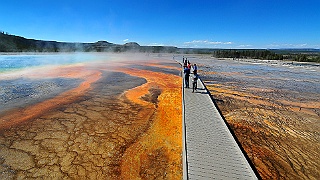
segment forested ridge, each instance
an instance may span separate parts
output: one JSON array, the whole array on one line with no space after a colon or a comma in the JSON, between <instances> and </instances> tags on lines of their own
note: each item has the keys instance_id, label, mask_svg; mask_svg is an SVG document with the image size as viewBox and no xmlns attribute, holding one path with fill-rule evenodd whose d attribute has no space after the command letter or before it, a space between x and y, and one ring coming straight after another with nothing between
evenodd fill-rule
<instances>
[{"instance_id":1,"label":"forested ridge","mask_svg":"<svg viewBox=\"0 0 320 180\"><path fill-rule=\"evenodd\" d=\"M177 52L177 48L172 46L141 46L137 43L133 42L129 42L122 45L112 43L105 41L100 41L92 43L65 42L49 41L30 39L14 35L0 31L0 52L117 52L115 53L124 52L136 52L159 53L166 52L173 53Z\"/></svg>"}]
</instances>

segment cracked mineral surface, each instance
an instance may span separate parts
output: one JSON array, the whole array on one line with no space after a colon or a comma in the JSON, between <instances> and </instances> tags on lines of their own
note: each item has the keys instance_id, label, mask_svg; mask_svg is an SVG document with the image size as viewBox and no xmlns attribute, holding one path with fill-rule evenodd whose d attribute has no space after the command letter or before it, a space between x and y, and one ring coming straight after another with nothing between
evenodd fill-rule
<instances>
[{"instance_id":1,"label":"cracked mineral surface","mask_svg":"<svg viewBox=\"0 0 320 180\"><path fill-rule=\"evenodd\" d=\"M23 74L28 81L29 85L24 87L24 83L21 79L13 77L10 85L7 80L0 79L0 84L7 84L6 95L15 97L14 106L8 107L6 111L0 112L0 179L181 179L182 175L181 154L182 145L181 118L181 78L179 74L180 66L175 62L168 60L152 60L146 61L125 61L106 66L103 61L93 63L72 65L50 68L46 71L30 72ZM20 92L25 90L22 97L14 93L13 88L20 88ZM35 100L30 98L29 94L36 94L44 97ZM22 103L17 106L19 97ZM16 86L17 81L22 82Z\"/></svg>"},{"instance_id":2,"label":"cracked mineral surface","mask_svg":"<svg viewBox=\"0 0 320 180\"><path fill-rule=\"evenodd\" d=\"M319 65L315 64L314 65L294 62L290 63L279 61L245 60L216 59L205 57L197 57L189 60L198 64L201 77L208 89L211 93L222 113L262 178L263 179L320 179L320 115L320 83L319 79L320 73Z\"/></svg>"}]
</instances>

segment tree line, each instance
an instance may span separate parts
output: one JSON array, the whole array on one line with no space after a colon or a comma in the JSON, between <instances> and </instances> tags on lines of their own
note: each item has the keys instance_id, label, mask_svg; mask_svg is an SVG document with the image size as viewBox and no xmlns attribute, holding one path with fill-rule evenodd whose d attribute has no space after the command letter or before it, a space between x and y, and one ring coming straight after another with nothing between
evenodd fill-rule
<instances>
[{"instance_id":1,"label":"tree line","mask_svg":"<svg viewBox=\"0 0 320 180\"><path fill-rule=\"evenodd\" d=\"M217 57L218 58L232 58L237 59L241 58L245 59L249 58L254 59L259 59L278 60L283 60L284 58L284 56L280 54L277 54L269 50L261 50L257 49L249 50L241 50L232 49L228 50L217 50L213 52L213 56Z\"/></svg>"},{"instance_id":2,"label":"tree line","mask_svg":"<svg viewBox=\"0 0 320 180\"><path fill-rule=\"evenodd\" d=\"M293 54L289 54L284 56L285 59L297 61L302 62L315 62L320 63L320 53L295 53Z\"/></svg>"},{"instance_id":3,"label":"tree line","mask_svg":"<svg viewBox=\"0 0 320 180\"><path fill-rule=\"evenodd\" d=\"M295 50L286 51L282 50L274 50L252 49L247 50L237 49L224 49L222 50L216 50L212 52L211 52L214 57L219 58L223 58L244 59L255 59L276 60L289 60L303 62L316 62L320 63L320 51L310 52L299 52L299 49Z\"/></svg>"}]
</instances>

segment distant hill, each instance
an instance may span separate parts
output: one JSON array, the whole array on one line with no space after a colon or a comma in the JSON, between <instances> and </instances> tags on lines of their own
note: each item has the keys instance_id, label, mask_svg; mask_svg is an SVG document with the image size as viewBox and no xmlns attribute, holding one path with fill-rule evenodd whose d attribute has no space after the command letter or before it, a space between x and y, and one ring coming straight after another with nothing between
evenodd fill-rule
<instances>
[{"instance_id":1,"label":"distant hill","mask_svg":"<svg viewBox=\"0 0 320 180\"><path fill-rule=\"evenodd\" d=\"M123 45L115 44L105 41L100 41L93 43L74 43L66 42L48 41L29 39L23 37L7 34L1 31L0 36L0 52L144 52L157 53L166 52L173 53L177 52L178 48L171 46L141 46L135 42L130 42Z\"/></svg>"}]
</instances>

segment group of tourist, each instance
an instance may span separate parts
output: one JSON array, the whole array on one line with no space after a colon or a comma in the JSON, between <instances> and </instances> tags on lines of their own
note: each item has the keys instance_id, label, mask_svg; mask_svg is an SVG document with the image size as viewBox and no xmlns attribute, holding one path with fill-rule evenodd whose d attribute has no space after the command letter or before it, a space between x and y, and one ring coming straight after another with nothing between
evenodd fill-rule
<instances>
[{"instance_id":1,"label":"group of tourist","mask_svg":"<svg viewBox=\"0 0 320 180\"><path fill-rule=\"evenodd\" d=\"M190 74L193 74L192 81L193 81L192 86L193 84L193 89L192 93L193 92L197 89L197 81L199 77L199 75L197 73L197 69L198 69L196 64L195 64L192 66L188 59L183 57L183 63L185 78L185 82L186 88L189 88L189 84ZM193 69L193 73L191 73L191 68Z\"/></svg>"}]
</instances>

